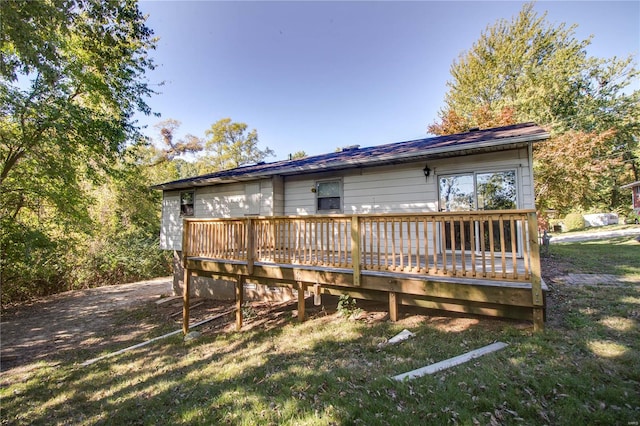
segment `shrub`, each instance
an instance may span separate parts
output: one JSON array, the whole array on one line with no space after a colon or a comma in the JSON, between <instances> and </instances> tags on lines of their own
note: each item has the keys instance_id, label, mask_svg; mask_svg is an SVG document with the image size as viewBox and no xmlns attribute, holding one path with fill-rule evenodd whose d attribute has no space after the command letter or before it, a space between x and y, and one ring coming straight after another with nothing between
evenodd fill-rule
<instances>
[{"instance_id":1,"label":"shrub","mask_svg":"<svg viewBox=\"0 0 640 426\"><path fill-rule=\"evenodd\" d=\"M346 318L357 317L362 313L362 309L356 307L356 300L351 298L348 294L342 294L339 298L337 309L341 316Z\"/></svg>"},{"instance_id":2,"label":"shrub","mask_svg":"<svg viewBox=\"0 0 640 426\"><path fill-rule=\"evenodd\" d=\"M578 213L569 213L565 218L563 222L565 227L565 231L573 231L583 229L585 226L585 222L582 214Z\"/></svg>"}]
</instances>

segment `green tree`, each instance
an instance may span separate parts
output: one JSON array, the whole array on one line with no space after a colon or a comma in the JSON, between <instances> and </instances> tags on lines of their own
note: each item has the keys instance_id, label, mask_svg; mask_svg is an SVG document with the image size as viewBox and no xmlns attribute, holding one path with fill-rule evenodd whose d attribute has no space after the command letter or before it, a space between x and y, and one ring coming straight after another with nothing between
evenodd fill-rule
<instances>
[{"instance_id":1,"label":"green tree","mask_svg":"<svg viewBox=\"0 0 640 426\"><path fill-rule=\"evenodd\" d=\"M264 161L267 157L275 155L273 151L267 147L263 150L258 148L258 135L255 129L247 132L248 126L244 123L232 122L231 118L224 118L213 124L210 129L206 130L205 134L208 138L205 143L204 154L200 161L203 166L202 172L208 172L229 169L239 167L243 165Z\"/></svg>"},{"instance_id":2,"label":"green tree","mask_svg":"<svg viewBox=\"0 0 640 426\"><path fill-rule=\"evenodd\" d=\"M619 184L637 179L638 162L637 149L640 130L640 92L631 90L630 85L638 76L632 57L603 59L588 56L586 50L592 39L578 40L574 37L575 26L553 25L547 22L546 13L540 16L533 11L533 3L528 3L512 21L501 20L484 31L469 51L463 53L453 64L444 107L440 112L440 120L429 126L428 131L435 134L448 134L467 130L472 127L483 128L529 121L534 121L550 130L556 142L538 144L536 157L550 163L536 162L536 184L539 189L539 207L564 210L573 208L590 209L596 208L615 209L621 205L616 191ZM585 198L583 190L567 193L568 183L574 179L577 169L585 175L591 195ZM590 163L599 163L608 167L582 167L586 157ZM590 143L570 143L576 140ZM552 197L555 192L563 197Z\"/></svg>"},{"instance_id":3,"label":"green tree","mask_svg":"<svg viewBox=\"0 0 640 426\"><path fill-rule=\"evenodd\" d=\"M150 113L145 99L153 93L143 74L155 66L148 53L157 44L135 1L127 0L54 0L33 2L8 0L0 2L0 158L0 261L4 302L10 286L18 282L36 286L59 285L68 270L71 252L81 247L82 235L90 234L93 229L90 207L93 201L91 188L103 181L109 173L116 172L127 142L141 140L133 117L136 112Z\"/></svg>"},{"instance_id":4,"label":"green tree","mask_svg":"<svg viewBox=\"0 0 640 426\"><path fill-rule=\"evenodd\" d=\"M294 153L290 155L290 159L293 160L301 159L307 157L307 155L305 151L301 150L302 151L297 151Z\"/></svg>"}]
</instances>

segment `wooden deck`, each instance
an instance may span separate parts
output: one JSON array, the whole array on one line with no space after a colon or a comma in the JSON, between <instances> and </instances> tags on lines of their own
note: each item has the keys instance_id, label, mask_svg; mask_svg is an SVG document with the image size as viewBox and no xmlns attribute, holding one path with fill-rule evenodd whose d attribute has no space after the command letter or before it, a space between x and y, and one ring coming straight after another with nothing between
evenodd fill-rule
<instances>
[{"instance_id":1,"label":"wooden deck","mask_svg":"<svg viewBox=\"0 0 640 426\"><path fill-rule=\"evenodd\" d=\"M541 279L537 227L535 211L506 211L390 215L277 217L229 219L185 219L183 230L183 264L185 272L184 330L188 332L188 316L189 280L192 275L236 280L237 328L242 326L241 307L245 282L298 289L298 316L304 320L304 293L309 290L321 294L348 294L357 298L388 301L391 320L397 320L398 305L411 305L450 311L531 320L536 330L543 329L545 300L543 291L545 287Z\"/></svg>"}]
</instances>

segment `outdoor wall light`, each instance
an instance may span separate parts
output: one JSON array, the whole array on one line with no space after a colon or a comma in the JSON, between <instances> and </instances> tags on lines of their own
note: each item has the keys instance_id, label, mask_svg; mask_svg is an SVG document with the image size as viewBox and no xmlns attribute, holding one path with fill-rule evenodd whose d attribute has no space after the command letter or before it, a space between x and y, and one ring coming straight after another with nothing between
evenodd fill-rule
<instances>
[{"instance_id":1,"label":"outdoor wall light","mask_svg":"<svg viewBox=\"0 0 640 426\"><path fill-rule=\"evenodd\" d=\"M427 166L429 165L425 165L425 168L423 170L425 177L426 178L428 178L431 172L431 169Z\"/></svg>"}]
</instances>

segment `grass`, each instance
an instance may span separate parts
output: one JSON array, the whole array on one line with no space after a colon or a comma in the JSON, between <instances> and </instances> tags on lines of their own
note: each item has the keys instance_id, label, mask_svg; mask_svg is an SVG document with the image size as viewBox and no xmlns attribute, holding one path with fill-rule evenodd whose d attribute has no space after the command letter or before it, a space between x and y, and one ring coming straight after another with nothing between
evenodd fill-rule
<instances>
[{"instance_id":1,"label":"grass","mask_svg":"<svg viewBox=\"0 0 640 426\"><path fill-rule=\"evenodd\" d=\"M631 229L639 229L637 224L614 224L616 225L596 226L592 227L588 227L581 229L573 231L561 232L551 232L551 234L555 234L564 236L567 235L577 234L606 232L611 231Z\"/></svg>"},{"instance_id":2,"label":"grass","mask_svg":"<svg viewBox=\"0 0 640 426\"><path fill-rule=\"evenodd\" d=\"M259 315L241 333L221 328L185 344L179 336L82 368L72 362L43 362L3 373L0 377L1 424L231 424L235 425L274 424L306 425L491 424L637 424L640 416L640 284L605 286L569 286L550 282L549 311L545 332L533 334L529 324L470 317L427 316L428 312L400 310L406 315L398 322L354 320L320 311L303 323L298 323L291 312L272 319L271 326L258 325ZM636 274L640 248L615 239L595 244L566 244L551 247L553 262L584 272L602 272L602 268L589 262L601 262L609 273ZM496 341L508 342L508 348L433 375L400 383L388 377L461 354ZM406 327L417 335L397 345L379 345Z\"/></svg>"},{"instance_id":3,"label":"grass","mask_svg":"<svg viewBox=\"0 0 640 426\"><path fill-rule=\"evenodd\" d=\"M621 275L637 279L640 283L640 243L629 237L621 237L611 239L586 241L579 244L559 243L550 246L550 253L569 267L569 272L580 273L592 273Z\"/></svg>"}]
</instances>

